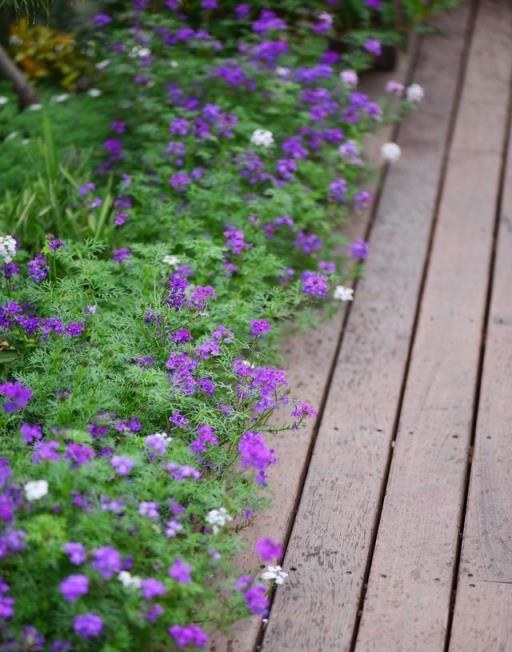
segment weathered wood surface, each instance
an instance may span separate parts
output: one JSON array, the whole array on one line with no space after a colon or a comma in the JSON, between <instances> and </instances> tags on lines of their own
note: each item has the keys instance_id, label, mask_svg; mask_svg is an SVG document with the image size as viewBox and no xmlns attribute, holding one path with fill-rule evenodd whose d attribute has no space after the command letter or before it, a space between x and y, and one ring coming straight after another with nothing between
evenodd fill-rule
<instances>
[{"instance_id":1,"label":"weathered wood surface","mask_svg":"<svg viewBox=\"0 0 512 652\"><path fill-rule=\"evenodd\" d=\"M472 425L479 370L481 340L484 323L496 208L508 119L508 104L512 67L512 4L498 0L481 0L479 8L446 176L397 435L360 627L355 649L359 651L441 652L444 648L449 616L453 574L457 559L459 526L464 507L464 493L472 433ZM467 639L465 650L495 650L492 645L487 648Z\"/></svg>"},{"instance_id":2,"label":"weathered wood surface","mask_svg":"<svg viewBox=\"0 0 512 652\"><path fill-rule=\"evenodd\" d=\"M419 56L415 80L426 87L428 96L418 113L401 128L398 141L403 149L403 159L389 171L371 238L375 241L349 320L285 560L290 577L286 585L278 590L263 643L266 652L320 652L349 649L373 535L408 355L416 308L449 129L451 113L454 105L469 17L468 7L464 6L443 18L441 26L446 35L430 37Z\"/></svg>"},{"instance_id":3,"label":"weathered wood surface","mask_svg":"<svg viewBox=\"0 0 512 652\"><path fill-rule=\"evenodd\" d=\"M450 650L454 652L507 652L512 649L512 431L512 162L512 143L509 147L502 206L498 207L499 222L496 261L488 326L469 493L463 538L462 556L459 572Z\"/></svg>"},{"instance_id":4,"label":"weathered wood surface","mask_svg":"<svg viewBox=\"0 0 512 652\"><path fill-rule=\"evenodd\" d=\"M269 469L268 476L273 495L273 506L271 512L259 514L244 536L251 547L239 560L241 569L257 566L258 560L251 550L254 544L261 536L269 536L284 543L295 512L295 505L302 487L303 476L306 471L310 448L316 429L315 421L310 421L305 428L297 431L266 437L276 452L279 464ZM329 372L334 361L349 305L344 305L331 320L321 322L314 331L297 332L284 343L283 351L287 364L287 376L294 396L302 398L319 410L328 390ZM232 629L231 635L216 634L210 648L212 652L251 652L256 645L262 621L256 616L239 622ZM371 73L363 79L361 89L371 97L380 97L388 80L395 79L405 82L412 72L414 49L411 45L410 56L403 56L397 69L393 74ZM368 137L365 150L369 159L376 167L375 177L367 185L366 189L376 195L380 178L380 149L382 144L390 140L397 127L389 126ZM354 218L342 229L348 242L365 237L371 222L372 209Z\"/></svg>"}]
</instances>

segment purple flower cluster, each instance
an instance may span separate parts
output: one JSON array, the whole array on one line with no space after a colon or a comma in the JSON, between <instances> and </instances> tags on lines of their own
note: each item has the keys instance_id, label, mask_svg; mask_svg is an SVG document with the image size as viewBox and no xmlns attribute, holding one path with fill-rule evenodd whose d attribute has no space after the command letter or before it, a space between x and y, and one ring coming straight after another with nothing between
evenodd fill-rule
<instances>
[{"instance_id":1,"label":"purple flower cluster","mask_svg":"<svg viewBox=\"0 0 512 652\"><path fill-rule=\"evenodd\" d=\"M239 450L241 458L241 467L251 467L257 470L257 482L263 485L267 482L265 472L269 465L276 463L276 458L273 450L267 447L263 437L260 433L248 431L242 435L239 444Z\"/></svg>"}]
</instances>

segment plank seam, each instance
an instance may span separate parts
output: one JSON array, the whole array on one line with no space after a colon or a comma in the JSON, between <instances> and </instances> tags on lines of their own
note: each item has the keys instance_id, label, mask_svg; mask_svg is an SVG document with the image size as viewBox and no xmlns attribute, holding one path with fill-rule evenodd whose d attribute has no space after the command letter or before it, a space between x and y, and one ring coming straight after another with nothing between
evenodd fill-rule
<instances>
[{"instance_id":1,"label":"plank seam","mask_svg":"<svg viewBox=\"0 0 512 652\"><path fill-rule=\"evenodd\" d=\"M299 483L299 487L283 543L283 554L280 564L285 559L308 474L309 468L322 422L329 394L332 384L351 312L352 304L348 303L341 325L334 353L332 359L309 446L306 455ZM384 185L386 180L390 165L386 164L381 166L378 178L377 189L375 193L369 220L363 236L364 240L368 241L372 233L380 203ZM405 84L408 85L413 81L423 38L414 36L411 59L405 75ZM266 622L262 622L254 648L255 652L259 652L262 648L266 630ZM396 123L391 131L390 137L393 142L397 140L400 130L400 123ZM271 591L267 622L271 617L276 588ZM351 284L356 292L358 284L357 277Z\"/></svg>"},{"instance_id":2,"label":"plank seam","mask_svg":"<svg viewBox=\"0 0 512 652\"><path fill-rule=\"evenodd\" d=\"M460 107L461 93L465 81L468 65L470 47L472 42L478 7L481 0L472 0L463 48L450 119L448 126L446 143L444 148L439 179L439 183L433 211L433 218L429 234L426 256L422 271L418 296L416 304L410 341L397 405L397 409L393 426L391 442L382 483L376 516L359 601L349 652L355 652L362 618L370 574L379 531L385 497L393 460L394 445L397 438L398 430L411 363L412 355L419 321L420 311L428 274L428 270L438 221L441 199L443 194L448 163Z\"/></svg>"},{"instance_id":3,"label":"plank seam","mask_svg":"<svg viewBox=\"0 0 512 652\"><path fill-rule=\"evenodd\" d=\"M507 115L505 129L505 135L501 159L500 171L494 221L491 252L488 269L488 279L480 346L471 425L470 438L465 472L463 498L459 517L458 538L451 587L451 595L444 646L444 652L449 651L451 641L462 553L463 539L468 503L473 461L473 453L477 434L478 416L480 404L485 357L495 275L498 241L508 160L508 153L511 141L510 134L512 127L512 75L509 82L509 94L507 102Z\"/></svg>"}]
</instances>

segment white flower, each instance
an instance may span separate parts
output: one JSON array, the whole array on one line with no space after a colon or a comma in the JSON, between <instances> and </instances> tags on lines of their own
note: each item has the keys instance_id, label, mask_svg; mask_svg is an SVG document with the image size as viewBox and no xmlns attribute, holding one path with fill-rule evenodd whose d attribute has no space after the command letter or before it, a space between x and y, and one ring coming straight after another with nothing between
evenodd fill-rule
<instances>
[{"instance_id":1,"label":"white flower","mask_svg":"<svg viewBox=\"0 0 512 652\"><path fill-rule=\"evenodd\" d=\"M163 262L173 267L174 267L179 263L179 259L177 256L173 255L167 255L162 258Z\"/></svg>"},{"instance_id":2,"label":"white flower","mask_svg":"<svg viewBox=\"0 0 512 652\"><path fill-rule=\"evenodd\" d=\"M353 298L354 289L339 285L335 288L333 295L333 298L337 300L344 301L342 302L352 301L354 297Z\"/></svg>"},{"instance_id":3,"label":"white flower","mask_svg":"<svg viewBox=\"0 0 512 652\"><path fill-rule=\"evenodd\" d=\"M28 139L23 139L21 142L22 145L25 146L29 144L30 143L30 139L26 138Z\"/></svg>"},{"instance_id":4,"label":"white flower","mask_svg":"<svg viewBox=\"0 0 512 652\"><path fill-rule=\"evenodd\" d=\"M257 146L262 146L267 148L273 145L274 141L273 135L271 131L266 130L262 129L256 129L253 133L251 137L251 143Z\"/></svg>"},{"instance_id":5,"label":"white flower","mask_svg":"<svg viewBox=\"0 0 512 652\"><path fill-rule=\"evenodd\" d=\"M214 534L217 534L221 528L225 526L228 522L233 520L225 508L219 508L210 510L207 515L205 520L212 528Z\"/></svg>"},{"instance_id":6,"label":"white flower","mask_svg":"<svg viewBox=\"0 0 512 652\"><path fill-rule=\"evenodd\" d=\"M345 70L340 73L340 78L344 85L351 87L357 87L358 83L358 76L356 71L352 70Z\"/></svg>"},{"instance_id":7,"label":"white flower","mask_svg":"<svg viewBox=\"0 0 512 652\"><path fill-rule=\"evenodd\" d=\"M151 52L149 48L145 47L138 46L134 46L130 51L130 55L129 55L131 58L142 57L140 58L150 56Z\"/></svg>"},{"instance_id":8,"label":"white flower","mask_svg":"<svg viewBox=\"0 0 512 652\"><path fill-rule=\"evenodd\" d=\"M425 97L425 93L423 87L416 83L414 83L407 87L406 92L406 98L408 102L414 103L418 103L422 101Z\"/></svg>"},{"instance_id":9,"label":"white flower","mask_svg":"<svg viewBox=\"0 0 512 652\"><path fill-rule=\"evenodd\" d=\"M64 102L68 100L70 96L68 93L64 93L62 94L51 97L54 102L60 103Z\"/></svg>"},{"instance_id":10,"label":"white flower","mask_svg":"<svg viewBox=\"0 0 512 652\"><path fill-rule=\"evenodd\" d=\"M170 66L173 68L175 68L179 67L179 63L175 60L171 60L170 62Z\"/></svg>"},{"instance_id":11,"label":"white flower","mask_svg":"<svg viewBox=\"0 0 512 652\"><path fill-rule=\"evenodd\" d=\"M111 60L107 59L102 61L101 61L96 64L96 68L100 70L104 69L110 65L111 64Z\"/></svg>"},{"instance_id":12,"label":"white flower","mask_svg":"<svg viewBox=\"0 0 512 652\"><path fill-rule=\"evenodd\" d=\"M6 142L15 138L19 135L19 132L15 131L12 132L6 136L5 141Z\"/></svg>"},{"instance_id":13,"label":"white flower","mask_svg":"<svg viewBox=\"0 0 512 652\"><path fill-rule=\"evenodd\" d=\"M30 481L25 484L24 487L25 494L28 501L34 501L39 500L45 496L48 492L48 482L45 480L39 480L35 481Z\"/></svg>"},{"instance_id":14,"label":"white flower","mask_svg":"<svg viewBox=\"0 0 512 652\"><path fill-rule=\"evenodd\" d=\"M133 589L131 588L139 589L141 585L141 577L130 575L132 574L124 570L119 572L117 577L123 586L128 589Z\"/></svg>"},{"instance_id":15,"label":"white flower","mask_svg":"<svg viewBox=\"0 0 512 652\"><path fill-rule=\"evenodd\" d=\"M42 104L38 103L33 103L35 104L31 104L28 108L28 110L33 111L38 111L42 109Z\"/></svg>"},{"instance_id":16,"label":"white flower","mask_svg":"<svg viewBox=\"0 0 512 652\"><path fill-rule=\"evenodd\" d=\"M274 580L275 584L282 585L285 579L288 575L288 573L282 570L282 567L278 565L274 566L269 565L261 575L262 580L270 581Z\"/></svg>"},{"instance_id":17,"label":"white flower","mask_svg":"<svg viewBox=\"0 0 512 652\"><path fill-rule=\"evenodd\" d=\"M275 70L276 74L281 77L284 77L288 75L290 71L290 68L282 66L277 66Z\"/></svg>"},{"instance_id":18,"label":"white flower","mask_svg":"<svg viewBox=\"0 0 512 652\"><path fill-rule=\"evenodd\" d=\"M102 93L102 91L96 88L92 88L88 90L88 95L91 97L95 98L101 95Z\"/></svg>"},{"instance_id":19,"label":"white flower","mask_svg":"<svg viewBox=\"0 0 512 652\"><path fill-rule=\"evenodd\" d=\"M399 146L395 143L388 142L381 146L381 156L385 161L394 162L398 161L401 155L401 150Z\"/></svg>"},{"instance_id":20,"label":"white flower","mask_svg":"<svg viewBox=\"0 0 512 652\"><path fill-rule=\"evenodd\" d=\"M10 99L6 96L0 96L0 106L6 105L9 100Z\"/></svg>"},{"instance_id":21,"label":"white flower","mask_svg":"<svg viewBox=\"0 0 512 652\"><path fill-rule=\"evenodd\" d=\"M8 236L0 236L0 260L4 263L10 263L14 257L16 253L16 240L12 236L6 235Z\"/></svg>"}]
</instances>

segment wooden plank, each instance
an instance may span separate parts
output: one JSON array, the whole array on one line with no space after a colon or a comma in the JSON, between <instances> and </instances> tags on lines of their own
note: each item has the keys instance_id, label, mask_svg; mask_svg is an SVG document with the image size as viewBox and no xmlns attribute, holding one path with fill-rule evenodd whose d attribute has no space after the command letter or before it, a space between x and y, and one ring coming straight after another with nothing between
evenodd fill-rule
<instances>
[{"instance_id":1,"label":"wooden plank","mask_svg":"<svg viewBox=\"0 0 512 652\"><path fill-rule=\"evenodd\" d=\"M430 36L419 54L415 80L427 88L427 97L420 109L401 126L399 139L404 156L388 173L372 235L372 251L351 312L336 370L285 560L285 567L290 573L289 581L278 591L263 643L266 652L311 652L349 649L355 619L393 430L396 408L407 358L409 341L440 175L449 122L455 95L469 13L467 6L445 16L439 25L449 36Z\"/></svg>"},{"instance_id":2,"label":"wooden plank","mask_svg":"<svg viewBox=\"0 0 512 652\"><path fill-rule=\"evenodd\" d=\"M495 216L508 114L508 100L512 69L512 5L506 0L482 0L479 7L439 214L397 436L357 643L355 651L440 652L444 649L465 484L478 375L482 328L484 323Z\"/></svg>"},{"instance_id":3,"label":"wooden plank","mask_svg":"<svg viewBox=\"0 0 512 652\"><path fill-rule=\"evenodd\" d=\"M254 522L243 535L252 549L241 556L239 562L241 568L257 567L258 560L252 551L254 543L264 535L284 543L294 514L295 503L301 488L311 442L316 424L311 420L302 430L266 437L276 452L278 464L270 468L268 474L270 487L274 496L272 510L258 515ZM293 395L308 401L318 410L325 395L330 367L333 363L348 306L344 304L332 319L321 322L314 332L296 332L284 343L282 351L287 362L287 375ZM250 652L255 648L261 625L261 618L251 617L237 623L229 637L220 633L214 636L210 649L216 652ZM391 79L406 80L411 62L409 56L403 56L396 71L392 73L371 73L363 79L360 90L375 98L381 97L387 81ZM391 138L395 126L387 126L367 138L365 152L379 172L381 164L380 147ZM370 222L371 210L353 218L343 227L343 232L348 241L364 238ZM378 174L367 184L366 189L373 193L377 191L379 176Z\"/></svg>"},{"instance_id":4,"label":"wooden plank","mask_svg":"<svg viewBox=\"0 0 512 652\"><path fill-rule=\"evenodd\" d=\"M450 648L454 652L508 652L512 647L512 495L509 482L512 477L512 444L511 439L512 405L512 303L510 291L512 285L512 142L511 138L497 241L497 254L486 342L486 346L468 502Z\"/></svg>"}]
</instances>

